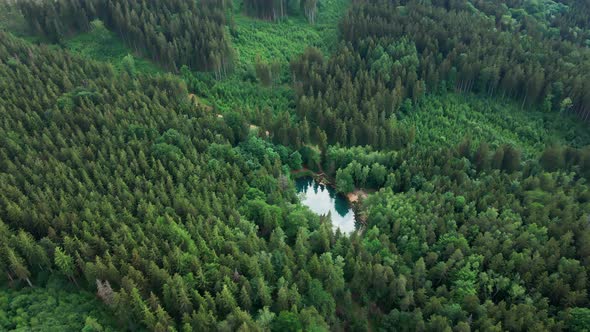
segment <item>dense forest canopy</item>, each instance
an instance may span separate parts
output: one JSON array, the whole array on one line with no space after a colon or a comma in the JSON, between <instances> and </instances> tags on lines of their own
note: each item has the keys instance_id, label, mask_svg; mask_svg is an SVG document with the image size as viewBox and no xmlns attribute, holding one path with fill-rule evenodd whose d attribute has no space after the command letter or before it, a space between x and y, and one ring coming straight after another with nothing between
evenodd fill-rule
<instances>
[{"instance_id":1,"label":"dense forest canopy","mask_svg":"<svg viewBox=\"0 0 590 332\"><path fill-rule=\"evenodd\" d=\"M292 64L293 76L300 86L298 93L298 114L326 131L329 142L351 145L366 145L395 148L400 144L392 144L391 133L395 131L393 121L387 121L392 115L409 106L403 103L410 98L414 103L426 92L437 92L451 90L517 99L523 106L532 105L548 110L573 111L584 120L590 119L590 53L587 48L581 48L564 41L545 38L529 33L516 33L497 29L493 21L467 9L467 3L436 7L411 1L407 2L377 1L363 2L358 1L340 23L343 40L340 49L326 62L315 50L309 50Z\"/></svg>"},{"instance_id":2,"label":"dense forest canopy","mask_svg":"<svg viewBox=\"0 0 590 332\"><path fill-rule=\"evenodd\" d=\"M300 57L291 61L290 67L296 93L296 112L299 124L295 126L281 118L276 124L275 132L290 133L274 137L277 143L286 144L290 141L321 144L368 145L384 149L398 149L407 145L414 135L411 127L399 125L398 120L420 100L423 95L431 93L444 94L448 92L472 93L517 101L522 108L531 107L547 112L573 113L583 120L590 119L589 105L590 101L590 53L587 48L547 33L545 27L523 25L530 17L524 16L522 25L508 27L486 15L469 2L461 1L428 5L415 1L359 1L353 3L352 7L340 22L341 43L335 52L326 59L326 55L314 48L307 49ZM309 126L321 129L308 132ZM573 5L565 13L577 9ZM490 8L479 4L475 6Z\"/></svg>"},{"instance_id":3,"label":"dense forest canopy","mask_svg":"<svg viewBox=\"0 0 590 332\"><path fill-rule=\"evenodd\" d=\"M1 2L0 27L0 330L126 331L587 331L590 327L590 130L590 92L589 14L587 1L518 0L511 1L287 0L271 1L149 0L35 1ZM333 228L330 216L318 216L301 204L293 180L306 173L320 177L342 194L354 194L358 229L348 236ZM116 53L104 44L117 43Z\"/></svg>"}]
</instances>

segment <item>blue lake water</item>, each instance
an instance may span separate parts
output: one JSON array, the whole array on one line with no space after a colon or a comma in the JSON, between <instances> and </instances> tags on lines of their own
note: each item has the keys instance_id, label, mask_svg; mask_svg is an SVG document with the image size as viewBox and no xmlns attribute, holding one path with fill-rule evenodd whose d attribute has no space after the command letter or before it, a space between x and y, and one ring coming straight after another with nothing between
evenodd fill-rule
<instances>
[{"instance_id":1,"label":"blue lake water","mask_svg":"<svg viewBox=\"0 0 590 332\"><path fill-rule=\"evenodd\" d=\"M345 197L339 194L332 188L319 183L310 177L296 178L296 188L302 204L307 206L314 212L319 215L324 215L331 214L331 219L334 229L338 228L343 232L349 234L355 230L355 214L353 210Z\"/></svg>"}]
</instances>

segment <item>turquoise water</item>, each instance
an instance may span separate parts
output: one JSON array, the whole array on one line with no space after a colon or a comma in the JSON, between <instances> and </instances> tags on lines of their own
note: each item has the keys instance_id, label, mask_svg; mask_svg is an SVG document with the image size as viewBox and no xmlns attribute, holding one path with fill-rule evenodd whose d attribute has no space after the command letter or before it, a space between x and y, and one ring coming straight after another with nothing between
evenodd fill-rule
<instances>
[{"instance_id":1,"label":"turquoise water","mask_svg":"<svg viewBox=\"0 0 590 332\"><path fill-rule=\"evenodd\" d=\"M355 229L355 214L345 197L339 194L332 188L319 183L310 177L304 177L296 180L296 188L302 204L308 206L314 212L319 215L324 215L331 214L331 219L334 229L338 228L345 233L352 233Z\"/></svg>"}]
</instances>

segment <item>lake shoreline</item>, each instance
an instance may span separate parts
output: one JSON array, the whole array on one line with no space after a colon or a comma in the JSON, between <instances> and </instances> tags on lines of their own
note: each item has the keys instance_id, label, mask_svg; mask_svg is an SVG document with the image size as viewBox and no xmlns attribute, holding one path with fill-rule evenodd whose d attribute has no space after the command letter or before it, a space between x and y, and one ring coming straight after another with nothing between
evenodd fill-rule
<instances>
[{"instance_id":1,"label":"lake shoreline","mask_svg":"<svg viewBox=\"0 0 590 332\"><path fill-rule=\"evenodd\" d=\"M362 202L368 197L368 193L363 188L357 188L352 192L346 194L340 193L336 191L335 180L330 179L324 172L318 173L306 168L302 168L302 169L290 171L294 180L302 178L309 177L318 183L331 188L337 192L337 194L343 196L346 200L348 204L355 214L355 219L361 226L357 229L361 231L365 225L366 227L366 219L362 213Z\"/></svg>"},{"instance_id":2,"label":"lake shoreline","mask_svg":"<svg viewBox=\"0 0 590 332\"><path fill-rule=\"evenodd\" d=\"M313 178L317 182L326 186L328 186L335 190L336 190L335 180L330 178L324 173L318 173L306 168L291 171L291 174L295 180L300 178L309 177ZM362 188L355 188L353 191L345 194L343 192L338 194L342 195L347 198L348 202L352 205L356 203L361 203L368 195L367 191Z\"/></svg>"}]
</instances>

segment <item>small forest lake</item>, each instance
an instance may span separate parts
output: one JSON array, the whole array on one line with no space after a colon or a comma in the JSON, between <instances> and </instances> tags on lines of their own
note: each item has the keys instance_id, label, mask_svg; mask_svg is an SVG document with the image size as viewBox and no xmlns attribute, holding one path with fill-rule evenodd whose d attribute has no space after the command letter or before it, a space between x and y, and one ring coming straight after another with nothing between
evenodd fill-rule
<instances>
[{"instance_id":1,"label":"small forest lake","mask_svg":"<svg viewBox=\"0 0 590 332\"><path fill-rule=\"evenodd\" d=\"M334 188L319 183L311 177L301 177L296 180L296 188L302 204L308 207L315 213L319 215L326 215L330 212L332 224L334 229L339 228L343 233L350 234L355 230L355 214L346 197L336 192Z\"/></svg>"}]
</instances>

